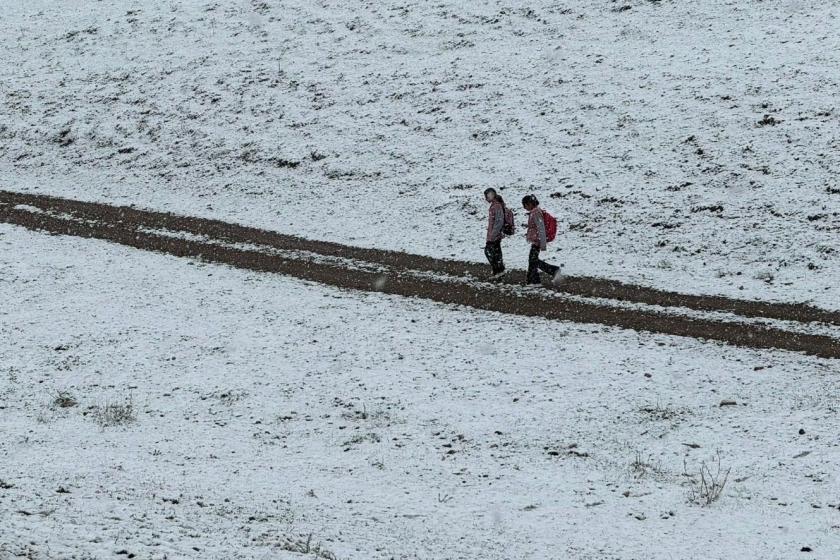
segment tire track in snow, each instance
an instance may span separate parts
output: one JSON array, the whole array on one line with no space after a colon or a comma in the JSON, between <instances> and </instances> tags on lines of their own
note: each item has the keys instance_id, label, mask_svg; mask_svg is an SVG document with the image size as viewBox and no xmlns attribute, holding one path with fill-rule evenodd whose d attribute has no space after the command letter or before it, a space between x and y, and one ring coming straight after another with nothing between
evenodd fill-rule
<instances>
[{"instance_id":1,"label":"tire track in snow","mask_svg":"<svg viewBox=\"0 0 840 560\"><path fill-rule=\"evenodd\" d=\"M481 265L389 251L353 247L322 241L315 241L220 221L39 195L0 191L0 221L50 233L106 240L141 249L194 258L257 271L278 273L337 287L419 298L491 311L583 323L592 323L655 333L713 340L750 348L774 348L797 351L828 358L840 358L840 340L829 336L797 332L746 322L723 321L675 314L561 297L556 291L516 290L511 284L490 284L479 281L487 268ZM569 278L562 288L563 293L621 301L720 312L733 312L748 317L759 317L802 322L821 322L840 326L840 314L800 304L779 304L665 292L601 279ZM357 261L361 266L347 266L342 260Z\"/></svg>"},{"instance_id":2,"label":"tire track in snow","mask_svg":"<svg viewBox=\"0 0 840 560\"><path fill-rule=\"evenodd\" d=\"M0 202L33 206L45 211L70 212L81 218L103 221L109 220L134 227L167 229L205 236L234 243L257 243L285 250L297 250L385 265L396 270L420 270L456 276L468 276L478 279L486 276L487 266L483 264L442 259L378 249L354 247L331 242L312 240L217 220L174 215L169 213L141 210L131 207L115 207L106 204L0 190ZM800 303L765 302L716 296L685 294L600 278L565 276L561 292L572 295L607 299L668 307L682 307L699 311L728 312L747 317L802 322L819 322L840 326L840 311L831 311ZM515 286L512 276L524 277L525 271L512 270L506 282Z\"/></svg>"}]
</instances>

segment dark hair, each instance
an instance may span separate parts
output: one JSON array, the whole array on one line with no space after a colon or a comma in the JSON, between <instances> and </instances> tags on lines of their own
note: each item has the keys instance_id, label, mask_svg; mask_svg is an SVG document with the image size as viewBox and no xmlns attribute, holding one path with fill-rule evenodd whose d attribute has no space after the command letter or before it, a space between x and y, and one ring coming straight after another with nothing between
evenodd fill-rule
<instances>
[{"instance_id":1,"label":"dark hair","mask_svg":"<svg viewBox=\"0 0 840 560\"><path fill-rule=\"evenodd\" d=\"M522 202L523 206L528 205L538 206L539 202L537 198L532 194L530 194L523 197Z\"/></svg>"},{"instance_id":2,"label":"dark hair","mask_svg":"<svg viewBox=\"0 0 840 560\"><path fill-rule=\"evenodd\" d=\"M505 205L504 199L497 192L494 188L488 188L487 187L484 192L485 199L488 193L493 193L494 195L494 200L498 202L504 207Z\"/></svg>"},{"instance_id":3,"label":"dark hair","mask_svg":"<svg viewBox=\"0 0 840 560\"><path fill-rule=\"evenodd\" d=\"M493 193L494 195L494 200L498 202L499 202L504 208L505 204L503 197L497 193L497 191L493 188L487 188L484 192L485 199L488 193Z\"/></svg>"}]
</instances>

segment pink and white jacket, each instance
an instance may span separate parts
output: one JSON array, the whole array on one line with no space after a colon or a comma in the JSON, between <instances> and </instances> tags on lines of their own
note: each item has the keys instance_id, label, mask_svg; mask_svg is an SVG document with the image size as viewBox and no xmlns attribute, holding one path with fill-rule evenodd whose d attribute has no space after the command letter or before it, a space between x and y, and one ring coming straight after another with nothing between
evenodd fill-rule
<instances>
[{"instance_id":1,"label":"pink and white jacket","mask_svg":"<svg viewBox=\"0 0 840 560\"><path fill-rule=\"evenodd\" d=\"M542 209L538 207L529 212L528 227L526 237L527 241L532 245L537 247L541 250L545 250L547 246L547 240L546 231Z\"/></svg>"},{"instance_id":2,"label":"pink and white jacket","mask_svg":"<svg viewBox=\"0 0 840 560\"><path fill-rule=\"evenodd\" d=\"M502 204L498 200L494 200L490 205L488 219L488 224L486 242L495 242L500 240L504 237L502 232L504 224L504 209Z\"/></svg>"}]
</instances>

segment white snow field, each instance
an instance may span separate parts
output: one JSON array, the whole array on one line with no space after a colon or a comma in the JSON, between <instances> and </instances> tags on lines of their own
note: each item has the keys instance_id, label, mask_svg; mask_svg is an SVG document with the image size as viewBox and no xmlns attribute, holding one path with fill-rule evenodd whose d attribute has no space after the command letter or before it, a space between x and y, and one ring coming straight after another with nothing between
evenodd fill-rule
<instances>
[{"instance_id":1,"label":"white snow field","mask_svg":"<svg viewBox=\"0 0 840 560\"><path fill-rule=\"evenodd\" d=\"M308 237L448 257L482 261L483 188L497 186L514 206L523 194L534 191L561 220L564 231L552 250L570 274L598 275L682 291L811 303L838 309L840 206L840 113L836 107L840 75L840 4L823 0L535 0L530 2L237 0L140 1L31 0L5 3L0 18L0 187L108 201L230 220ZM525 261L525 245L510 242L509 262Z\"/></svg>"},{"instance_id":2,"label":"white snow field","mask_svg":"<svg viewBox=\"0 0 840 560\"><path fill-rule=\"evenodd\" d=\"M354 292L0 224L0 560L18 559L520 559L840 559L840 364L782 351L755 351L689 339L481 312L423 301ZM515 208L522 195L534 191L563 225L548 258L566 264L566 274L602 276L677 291L799 302L840 310L840 108L840 3L821 0L535 0L530 2L239 0L29 0L3 2L0 11L0 189L43 193L222 219L317 239L475 261L483 261L484 187L497 187ZM506 242L508 264L524 266L527 245L520 238Z\"/></svg>"},{"instance_id":3,"label":"white snow field","mask_svg":"<svg viewBox=\"0 0 840 560\"><path fill-rule=\"evenodd\" d=\"M337 290L290 279L134 250L100 241L48 235L0 224L0 560L73 558L496 559L628 559L836 558L840 552L840 497L837 398L840 388L837 363L785 352L753 351L687 339L479 312L415 300ZM716 472L729 473L719 499L706 506L698 488L703 463Z\"/></svg>"}]
</instances>

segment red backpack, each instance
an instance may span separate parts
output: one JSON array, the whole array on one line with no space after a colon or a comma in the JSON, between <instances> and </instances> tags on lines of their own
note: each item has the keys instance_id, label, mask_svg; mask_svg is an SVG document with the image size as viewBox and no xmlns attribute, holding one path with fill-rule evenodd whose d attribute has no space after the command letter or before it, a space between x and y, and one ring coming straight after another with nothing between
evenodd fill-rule
<instances>
[{"instance_id":1,"label":"red backpack","mask_svg":"<svg viewBox=\"0 0 840 560\"><path fill-rule=\"evenodd\" d=\"M551 242L555 239L557 231L557 221L555 217L547 211L544 210L542 211L546 234L546 238L547 242Z\"/></svg>"}]
</instances>

